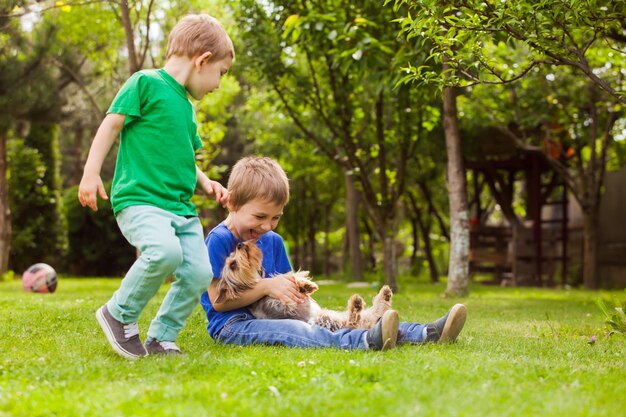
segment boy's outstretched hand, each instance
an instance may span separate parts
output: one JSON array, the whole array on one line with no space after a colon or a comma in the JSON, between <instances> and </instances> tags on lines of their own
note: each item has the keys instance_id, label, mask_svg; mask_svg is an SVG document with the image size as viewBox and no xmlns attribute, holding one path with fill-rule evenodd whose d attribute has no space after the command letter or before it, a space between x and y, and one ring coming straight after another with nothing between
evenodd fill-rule
<instances>
[{"instance_id":1,"label":"boy's outstretched hand","mask_svg":"<svg viewBox=\"0 0 626 417\"><path fill-rule=\"evenodd\" d=\"M108 200L108 196L106 192L102 181L100 175L90 176L86 176L84 175L80 183L78 191L78 198L80 203L83 207L88 206L94 211L98 211L97 204L97 194L104 200Z\"/></svg>"},{"instance_id":2,"label":"boy's outstretched hand","mask_svg":"<svg viewBox=\"0 0 626 417\"><path fill-rule=\"evenodd\" d=\"M217 181L210 180L198 166L196 166L197 178L197 184L198 188L202 189L207 195L213 194L216 201L225 207L228 199L228 190L224 187Z\"/></svg>"},{"instance_id":3,"label":"boy's outstretched hand","mask_svg":"<svg viewBox=\"0 0 626 417\"><path fill-rule=\"evenodd\" d=\"M215 199L219 204L225 205L228 198L228 190L224 187L217 181L209 180L206 184L205 182L204 191L208 194L214 194Z\"/></svg>"}]
</instances>

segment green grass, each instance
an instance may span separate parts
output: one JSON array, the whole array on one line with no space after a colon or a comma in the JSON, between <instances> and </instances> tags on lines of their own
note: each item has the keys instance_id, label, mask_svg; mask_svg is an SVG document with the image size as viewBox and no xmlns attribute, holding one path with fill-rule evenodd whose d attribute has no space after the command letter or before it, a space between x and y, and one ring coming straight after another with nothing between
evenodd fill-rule
<instances>
[{"instance_id":1,"label":"green grass","mask_svg":"<svg viewBox=\"0 0 626 417\"><path fill-rule=\"evenodd\" d=\"M457 344L450 345L403 346L388 352L351 352L332 349L310 350L263 346L241 348L218 345L207 336L203 311L198 305L177 342L187 355L173 358L151 357L132 363L113 354L95 320L94 311L108 299L119 284L119 280L61 278L57 293L42 295L22 292L19 281L0 283L0 416L345 416L624 416L626 392L626 339L619 335L608 338L595 298L624 297L622 293L503 288L472 285L470 297L462 300L468 307L468 322ZM444 284L405 284L393 301L403 320L426 321L441 316L453 302L440 297ZM316 296L321 305L340 308L354 290L338 285L323 286ZM165 289L150 303L140 322L143 337ZM369 299L374 289L357 290ZM594 345L587 343L593 334L599 337Z\"/></svg>"}]
</instances>

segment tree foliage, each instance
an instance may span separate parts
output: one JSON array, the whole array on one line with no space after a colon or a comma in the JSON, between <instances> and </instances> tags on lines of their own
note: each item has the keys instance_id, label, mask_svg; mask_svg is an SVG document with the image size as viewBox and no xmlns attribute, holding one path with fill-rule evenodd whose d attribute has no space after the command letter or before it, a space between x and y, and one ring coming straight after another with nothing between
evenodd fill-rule
<instances>
[{"instance_id":1,"label":"tree foliage","mask_svg":"<svg viewBox=\"0 0 626 417\"><path fill-rule=\"evenodd\" d=\"M64 272L86 276L121 276L132 264L136 258L136 252L119 231L113 212L110 207L102 208L95 212L88 210L81 206L76 197L78 191L76 186L66 189L63 197L66 209L68 226L67 231L69 249L64 261ZM105 188L110 192L110 181L105 184Z\"/></svg>"},{"instance_id":2,"label":"tree foliage","mask_svg":"<svg viewBox=\"0 0 626 417\"><path fill-rule=\"evenodd\" d=\"M539 66L551 68L551 73L545 75L552 85L548 85L548 102L536 96L534 101L521 101L528 111L518 111L516 119L522 124L512 123L499 127L523 148L526 134L546 148L547 160L560 174L583 208L585 247L585 285L592 288L598 286L596 265L598 213L605 171L613 135L613 127L621 115L621 108L626 102L623 64L626 60L626 25L623 18L626 7L623 2L613 1L496 1L463 1L397 0L395 6L408 5L409 13L398 20L408 38L415 38L432 46L428 65L409 65L407 74L402 81L416 81L420 83L432 83L440 87L505 84L521 81L525 88L510 87L517 106L518 93L531 96L535 88L539 96L545 96L545 82L534 77ZM559 150L554 156L554 148L570 149L574 167L567 167L565 155ZM501 101L495 114L507 112ZM533 121L534 127L525 126L524 119ZM441 72L435 65L445 62ZM560 82L560 90L549 89ZM599 90L603 90L610 98L603 98ZM588 81L581 82L578 74Z\"/></svg>"},{"instance_id":3,"label":"tree foliage","mask_svg":"<svg viewBox=\"0 0 626 417\"><path fill-rule=\"evenodd\" d=\"M57 265L67 252L66 225L59 186L58 167L58 156L54 157L54 148L50 152L40 151L38 146L31 146L32 136L39 134L41 139L49 145L51 136L55 137L57 133L44 130L35 129L30 136L31 140L15 139L9 141L9 183L13 236L10 253L10 268L19 271L25 270L29 265L39 262L46 262Z\"/></svg>"},{"instance_id":4,"label":"tree foliage","mask_svg":"<svg viewBox=\"0 0 626 417\"><path fill-rule=\"evenodd\" d=\"M62 256L66 248L65 230L60 191L58 136L58 125L61 115L61 101L58 93L62 83L55 68L47 65L49 57L56 46L54 42L55 28L45 23L28 32L22 31L19 21L10 18L4 12L0 19L3 24L0 41L3 54L0 63L0 134L2 154L7 147L10 132L14 133L10 136L25 140L18 148L28 147L38 152L38 159L27 153L20 154L34 169L32 174L37 175L40 165L44 166L43 176L31 185L32 189L28 193L29 187L14 161L7 165L3 162L0 171L1 194L2 234L0 241L0 252L5 253L9 251L12 236L18 236L18 245L11 250L11 265L17 268L23 268L42 259L54 259ZM9 169L14 171L14 184L22 187L12 191L5 179ZM35 222L31 220L26 208L36 211L38 217ZM26 243L22 237L34 236L35 240ZM9 206L14 210L14 219L9 218ZM9 265L0 261L0 271ZM0 158L4 160L7 155L1 154ZM3 8L1 12L12 10ZM11 226L6 226L9 221Z\"/></svg>"},{"instance_id":5,"label":"tree foliage","mask_svg":"<svg viewBox=\"0 0 626 417\"><path fill-rule=\"evenodd\" d=\"M432 47L429 59L441 63L443 54L449 57L451 77L446 81L452 85L488 84L512 82L524 76L533 68L539 65L563 65L575 68L622 103L626 103L626 95L623 70L624 48L626 41L626 26L624 19L626 3L616 0L580 0L572 1L552 0L530 1L526 0L498 1L469 0L457 1L414 0L396 0L396 6L408 5L409 13L398 20L410 38L415 37ZM444 81L439 71L428 65L421 66L411 65L406 78L443 85Z\"/></svg>"},{"instance_id":6,"label":"tree foliage","mask_svg":"<svg viewBox=\"0 0 626 417\"><path fill-rule=\"evenodd\" d=\"M34 136L26 137L32 122L40 122L36 130L59 121L63 179L68 188L79 181L88 144L111 100L130 73L138 69L163 65L166 35L180 17L189 12L208 12L222 20L235 41L237 56L231 72L218 92L197 103L200 131L206 146L198 160L213 179L226 181L227 170L243 153L262 153L277 158L291 177L292 199L281 222L281 232L292 244L292 258L301 266L324 273L338 266L349 215L355 218L362 240L357 248L369 259L384 258L386 280L395 275L395 262L410 253L412 265L427 264L435 277L442 262L437 252L448 243L451 220L443 208L450 200L443 192L445 152L440 91L449 87L465 87L458 96L460 130L473 138L488 125L514 137L520 147L542 149L549 143L560 143L562 173L583 204L601 189L603 166L621 167L626 159L624 145L613 140L624 128L624 4L616 1L461 1L397 0L386 5L368 1L226 1L180 0L161 2L151 0L53 1L7 1L0 6L0 139L11 136L11 155L33 171L12 170L11 182L20 180L14 195L24 202L15 208L16 222L15 250L27 251L40 221L22 222L24 207L51 195L26 184L54 171L44 151L48 144L34 145ZM114 255L111 251L80 239L82 226L115 245L113 233L119 237L113 218L89 219L67 194L72 272L80 273ZM195 197L206 226L213 226L226 213L207 199ZM346 177L354 182L361 200L360 213L353 214ZM114 156L108 157L102 178L112 177ZM116 274L124 270L123 262L108 271Z\"/></svg>"},{"instance_id":7,"label":"tree foliage","mask_svg":"<svg viewBox=\"0 0 626 417\"><path fill-rule=\"evenodd\" d=\"M371 2L326 2L323 9L315 2L273 2L265 5L252 1L243 1L240 13L243 42L249 67L254 68L269 82L289 116L300 130L303 137L356 181L364 197L364 207L385 250L385 279L395 287L394 253L393 244L398 225L397 206L406 186L408 161L415 162L419 139L432 123L428 103L418 90L393 88L399 76L397 63L404 62L407 54L416 55L416 48L396 36L387 23L392 19L391 11Z\"/></svg>"}]
</instances>

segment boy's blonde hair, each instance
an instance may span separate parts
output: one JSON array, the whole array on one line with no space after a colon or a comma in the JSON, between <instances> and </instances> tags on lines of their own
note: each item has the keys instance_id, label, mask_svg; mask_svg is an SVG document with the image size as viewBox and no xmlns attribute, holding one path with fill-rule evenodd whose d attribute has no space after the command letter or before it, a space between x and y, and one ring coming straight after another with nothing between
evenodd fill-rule
<instances>
[{"instance_id":1,"label":"boy's blonde hair","mask_svg":"<svg viewBox=\"0 0 626 417\"><path fill-rule=\"evenodd\" d=\"M265 202L270 202L280 206L285 206L289 200L289 182L286 174L280 165L274 160L268 157L254 156L249 156L241 159L233 166L228 182L227 187L229 191L229 203L236 209L257 198Z\"/></svg>"},{"instance_id":2,"label":"boy's blonde hair","mask_svg":"<svg viewBox=\"0 0 626 417\"><path fill-rule=\"evenodd\" d=\"M221 23L213 17L207 14L191 14L182 18L172 30L169 35L166 56L168 60L172 55L191 57L210 51L213 55L212 59L221 59L229 56L234 59L234 47L232 41Z\"/></svg>"}]
</instances>

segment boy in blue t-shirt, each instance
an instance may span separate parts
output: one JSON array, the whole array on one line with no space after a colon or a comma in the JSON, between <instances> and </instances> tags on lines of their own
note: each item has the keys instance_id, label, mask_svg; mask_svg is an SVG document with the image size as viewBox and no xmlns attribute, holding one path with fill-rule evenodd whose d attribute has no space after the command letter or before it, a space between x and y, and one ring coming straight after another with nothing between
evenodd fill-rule
<instances>
[{"instance_id":1,"label":"boy in blue t-shirt","mask_svg":"<svg viewBox=\"0 0 626 417\"><path fill-rule=\"evenodd\" d=\"M117 94L97 132L90 150L77 195L81 204L97 211L97 196L108 200L100 174L103 162L113 143L120 135L120 143L111 193L111 202L118 225L126 239L141 252L110 300L96 312L96 317L110 344L117 353L129 359L137 359L148 354L181 354L175 342L178 334L209 284L212 274L209 260L203 246L204 234L195 206L190 200L197 186L224 204L228 192L219 183L210 180L196 165L195 151L202 146L197 130L195 114L189 96L197 100L219 87L220 79L228 70L234 57L233 45L223 26L213 17L206 15L187 15L175 26L169 36L164 69L138 71L128 80ZM176 277L148 331L145 346L140 340L137 322L141 313L170 273Z\"/></svg>"},{"instance_id":2,"label":"boy in blue t-shirt","mask_svg":"<svg viewBox=\"0 0 626 417\"><path fill-rule=\"evenodd\" d=\"M432 323L426 324L399 322L398 315L394 310L388 310L371 330L353 329L343 329L333 332L325 328L297 320L276 320L256 319L246 307L264 296L269 296L285 302L302 302L304 296L300 294L294 281L292 271L281 236L274 232L289 198L289 183L286 175L278 163L267 157L247 157L240 160L233 168L228 183L229 197L227 206L230 215L210 232L205 240L214 275L207 292L201 296L201 304L206 313L208 321L208 332L213 339L226 344L244 345L257 344L275 344L293 347L335 347L345 349L362 349L383 350L394 347L397 342L417 343L454 341L462 329L466 318L466 307L458 303L443 317ZM216 303L217 295L217 284L226 259L240 241L255 240L263 255L263 266L266 276L253 288L244 292L237 298Z\"/></svg>"}]
</instances>

